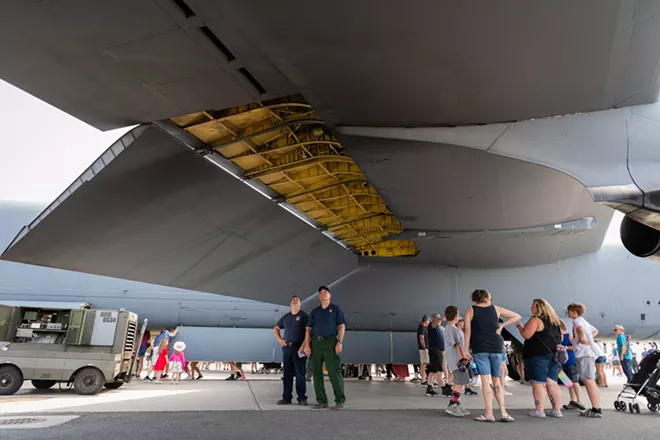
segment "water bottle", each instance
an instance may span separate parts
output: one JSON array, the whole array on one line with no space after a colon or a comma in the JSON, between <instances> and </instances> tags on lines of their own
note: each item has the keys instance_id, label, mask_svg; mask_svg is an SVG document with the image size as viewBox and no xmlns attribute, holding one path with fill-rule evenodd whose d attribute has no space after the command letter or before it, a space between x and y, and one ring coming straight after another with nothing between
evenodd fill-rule
<instances>
[{"instance_id":1,"label":"water bottle","mask_svg":"<svg viewBox=\"0 0 660 440\"><path fill-rule=\"evenodd\" d=\"M567 389L568 388L572 388L574 384L573 383L566 374L563 370L560 370L558 377Z\"/></svg>"}]
</instances>

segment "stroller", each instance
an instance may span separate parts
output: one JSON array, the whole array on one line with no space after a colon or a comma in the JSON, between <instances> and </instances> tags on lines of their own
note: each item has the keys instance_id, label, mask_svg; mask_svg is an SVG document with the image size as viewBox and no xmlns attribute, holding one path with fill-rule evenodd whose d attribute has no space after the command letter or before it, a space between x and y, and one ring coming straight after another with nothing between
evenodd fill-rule
<instances>
[{"instance_id":1,"label":"stroller","mask_svg":"<svg viewBox=\"0 0 660 440\"><path fill-rule=\"evenodd\" d=\"M660 351L654 351L648 353L641 363L639 371L633 376L632 383L626 383L623 389L614 403L614 406L617 411L626 411L627 408L631 413L640 413L640 408L636 400L640 395L646 398L647 402L647 408L653 412L658 412L660 408ZM630 400L627 406L625 400Z\"/></svg>"}]
</instances>

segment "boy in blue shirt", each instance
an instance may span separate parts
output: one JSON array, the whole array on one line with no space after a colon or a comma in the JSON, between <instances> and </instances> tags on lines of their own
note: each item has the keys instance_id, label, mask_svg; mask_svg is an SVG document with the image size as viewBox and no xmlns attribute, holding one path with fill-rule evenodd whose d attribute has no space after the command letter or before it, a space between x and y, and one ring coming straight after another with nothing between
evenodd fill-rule
<instances>
[{"instance_id":1,"label":"boy in blue shirt","mask_svg":"<svg viewBox=\"0 0 660 440\"><path fill-rule=\"evenodd\" d=\"M562 344L566 347L568 358L566 362L562 365L562 369L564 372L573 383L573 387L569 388L570 400L569 404L563 405L563 409L570 411L583 411L587 409L581 402L581 389L579 383L579 375L578 375L575 355L566 324L562 321L560 326L563 336Z\"/></svg>"}]
</instances>

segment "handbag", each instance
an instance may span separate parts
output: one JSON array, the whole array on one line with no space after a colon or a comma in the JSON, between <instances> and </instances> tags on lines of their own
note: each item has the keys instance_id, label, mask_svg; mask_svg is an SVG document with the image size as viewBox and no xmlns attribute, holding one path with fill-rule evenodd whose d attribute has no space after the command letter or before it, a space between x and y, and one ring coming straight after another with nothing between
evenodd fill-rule
<instances>
[{"instance_id":1,"label":"handbag","mask_svg":"<svg viewBox=\"0 0 660 440\"><path fill-rule=\"evenodd\" d=\"M547 349L553 352L553 361L559 365L563 365L568 359L568 353L566 348L559 340L555 348L554 352L547 345L543 340L539 338L539 339ZM556 340L552 334L550 335Z\"/></svg>"}]
</instances>

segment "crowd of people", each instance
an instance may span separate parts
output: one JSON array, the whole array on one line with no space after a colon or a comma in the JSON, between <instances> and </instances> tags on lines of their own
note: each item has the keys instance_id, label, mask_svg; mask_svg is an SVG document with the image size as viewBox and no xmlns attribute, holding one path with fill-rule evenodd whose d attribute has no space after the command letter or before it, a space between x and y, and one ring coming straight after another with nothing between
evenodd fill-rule
<instances>
[{"instance_id":1,"label":"crowd of people","mask_svg":"<svg viewBox=\"0 0 660 440\"><path fill-rule=\"evenodd\" d=\"M565 324L548 301L539 298L532 301L530 319L522 324L520 314L494 304L488 290L478 289L471 294L472 303L462 315L458 307L450 305L443 312L423 317L417 331L419 362L412 381L422 383L426 397L443 396L450 399L446 412L453 417L465 417L471 413L462 406L462 394L478 394L469 386L480 380L485 410L473 419L485 423L515 421L506 409L505 396L510 395L505 388L509 356L516 356L521 383L531 382L534 409L528 415L537 418L563 418L563 411L578 411L582 417L602 418L599 387L608 386L605 368L611 368L614 375L619 371L630 382L639 362L649 353L657 349L657 344L633 344L622 325L614 327L617 338L610 351L607 345L594 341L599 331L584 318L586 307L579 303L571 303L566 307L570 325ZM319 289L320 304L308 315L302 310L300 298L294 295L290 304L291 310L280 319L274 328L274 336L283 349L283 394L277 405L287 405L293 403L294 379L297 404L307 406L307 381L313 377L316 409L328 408L328 398L324 384L324 368L331 383L335 400L334 409L342 409L346 400L343 378L354 368L341 362L346 321L341 308L331 302L331 292L323 285ZM184 371L192 381L202 379L199 361L185 362L185 343L177 341L169 354L169 343L179 330L164 329L152 342L146 334L139 350L139 377L145 365L148 369L145 379L160 383L169 376L171 384L178 384ZM387 376L386 380L405 381L408 375L408 365L387 364L383 369ZM521 350L505 343L502 332L508 326L515 327L524 341ZM224 365L231 373L227 380L246 380L241 363L231 362ZM361 380L372 379L370 364L359 364L356 369ZM570 402L562 405L561 383L569 388ZM590 406L584 405L582 388L586 389ZM494 417L493 396L499 408L499 417ZM209 369L208 363L201 362L201 369ZM552 407L546 412L546 396ZM257 372L257 365L253 362L251 372Z\"/></svg>"}]
</instances>

